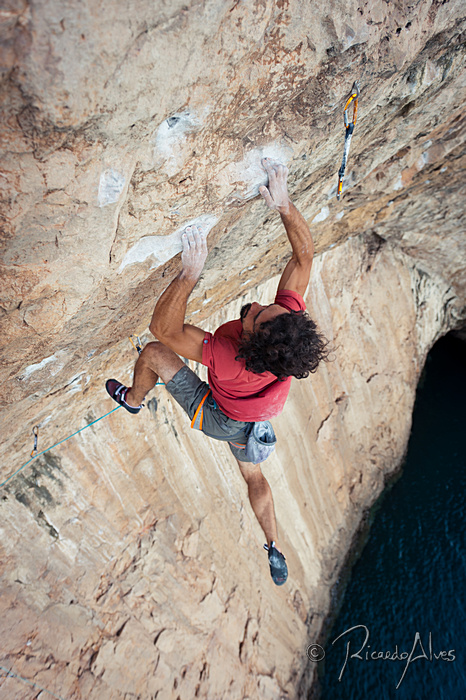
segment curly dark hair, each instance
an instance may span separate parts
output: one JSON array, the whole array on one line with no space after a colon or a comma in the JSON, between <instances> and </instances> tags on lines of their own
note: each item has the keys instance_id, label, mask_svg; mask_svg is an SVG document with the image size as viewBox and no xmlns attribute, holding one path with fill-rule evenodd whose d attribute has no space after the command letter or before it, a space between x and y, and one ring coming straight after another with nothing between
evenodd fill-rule
<instances>
[{"instance_id":1,"label":"curly dark hair","mask_svg":"<svg viewBox=\"0 0 466 700\"><path fill-rule=\"evenodd\" d=\"M314 373L322 360L328 361L331 350L326 350L329 342L325 337L318 332L316 325L305 311L291 311L287 314L281 314L270 320L263 322L256 332L244 335L239 347L239 352L235 360L245 359L246 369L258 374L270 370L280 381L292 375L299 379L308 377L309 373Z\"/></svg>"}]
</instances>

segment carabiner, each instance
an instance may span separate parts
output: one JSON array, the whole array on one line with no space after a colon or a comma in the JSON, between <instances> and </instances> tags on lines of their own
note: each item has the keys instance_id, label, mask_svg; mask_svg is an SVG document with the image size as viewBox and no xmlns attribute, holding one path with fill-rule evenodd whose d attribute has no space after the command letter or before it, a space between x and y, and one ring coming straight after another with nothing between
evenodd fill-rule
<instances>
[{"instance_id":1,"label":"carabiner","mask_svg":"<svg viewBox=\"0 0 466 700\"><path fill-rule=\"evenodd\" d=\"M133 335L129 336L129 338L130 341L133 346L138 353L140 355L142 351L141 342L139 336L136 336L136 345L133 341Z\"/></svg>"},{"instance_id":2,"label":"carabiner","mask_svg":"<svg viewBox=\"0 0 466 700\"><path fill-rule=\"evenodd\" d=\"M344 109L345 138L344 151L342 162L338 175L337 200L340 200L340 196L342 191L343 179L346 167L346 165L351 139L354 129L356 123L359 94L360 94L358 81L355 81L351 90L351 93L346 102ZM351 104L353 102L353 113L351 121L348 116L348 110Z\"/></svg>"},{"instance_id":3,"label":"carabiner","mask_svg":"<svg viewBox=\"0 0 466 700\"><path fill-rule=\"evenodd\" d=\"M35 425L32 430L34 437L34 444L33 449L30 454L31 458L34 457L35 453L37 453L38 439L39 430L39 426Z\"/></svg>"},{"instance_id":4,"label":"carabiner","mask_svg":"<svg viewBox=\"0 0 466 700\"><path fill-rule=\"evenodd\" d=\"M357 81L355 81L352 88L351 93L345 105L344 110L344 120L345 126L348 130L350 123L354 126L356 124L357 114L357 110L359 95L359 85ZM347 110L348 112L349 106L353 101L353 116L351 122L348 117Z\"/></svg>"}]
</instances>

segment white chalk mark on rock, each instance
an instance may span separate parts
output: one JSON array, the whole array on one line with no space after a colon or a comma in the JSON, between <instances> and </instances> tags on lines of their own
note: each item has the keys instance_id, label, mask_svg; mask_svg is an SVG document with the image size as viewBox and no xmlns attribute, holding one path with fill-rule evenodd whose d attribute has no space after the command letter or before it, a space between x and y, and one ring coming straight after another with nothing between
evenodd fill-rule
<instances>
[{"instance_id":1,"label":"white chalk mark on rock","mask_svg":"<svg viewBox=\"0 0 466 700\"><path fill-rule=\"evenodd\" d=\"M428 161L429 159L429 155L427 150L420 155L415 164L415 166L418 171L422 170L425 165Z\"/></svg>"},{"instance_id":2,"label":"white chalk mark on rock","mask_svg":"<svg viewBox=\"0 0 466 700\"><path fill-rule=\"evenodd\" d=\"M163 166L163 169L170 177L181 169L192 151L192 143L188 137L199 130L202 126L203 119L210 109L206 107L203 114L199 115L187 110L173 115L161 123L156 132L151 161L142 163L144 169Z\"/></svg>"},{"instance_id":3,"label":"white chalk mark on rock","mask_svg":"<svg viewBox=\"0 0 466 700\"><path fill-rule=\"evenodd\" d=\"M189 133L198 129L200 125L200 121L192 112L186 111L174 115L163 121L157 130L155 140L155 146L158 154L167 157L174 155L177 142L185 137Z\"/></svg>"},{"instance_id":4,"label":"white chalk mark on rock","mask_svg":"<svg viewBox=\"0 0 466 700\"><path fill-rule=\"evenodd\" d=\"M343 210L337 213L335 218L337 219L335 220L339 220L344 217L345 212Z\"/></svg>"},{"instance_id":5,"label":"white chalk mark on rock","mask_svg":"<svg viewBox=\"0 0 466 700\"><path fill-rule=\"evenodd\" d=\"M74 392L82 391L83 387L82 386L82 379L84 375L84 371L71 379L67 385L67 389L69 394L76 393Z\"/></svg>"},{"instance_id":6,"label":"white chalk mark on rock","mask_svg":"<svg viewBox=\"0 0 466 700\"><path fill-rule=\"evenodd\" d=\"M242 161L229 164L220 172L216 179L218 183L224 187L235 188L232 194L235 198L246 201L259 195L259 187L268 183L268 176L261 164L262 158L268 157L285 165L289 163L293 155L293 149L289 146L281 144L272 144L261 147L248 151Z\"/></svg>"},{"instance_id":7,"label":"white chalk mark on rock","mask_svg":"<svg viewBox=\"0 0 466 700\"><path fill-rule=\"evenodd\" d=\"M107 169L101 173L99 184L98 200L100 208L117 202L124 188L126 180L124 175L112 169Z\"/></svg>"},{"instance_id":8,"label":"white chalk mark on rock","mask_svg":"<svg viewBox=\"0 0 466 700\"><path fill-rule=\"evenodd\" d=\"M147 236L140 239L126 254L118 270L119 274L126 267L133 264L143 262L151 257L154 259L150 269L154 269L173 257L182 250L181 235L185 228L192 225L200 227L204 229L207 235L218 221L218 217L211 214L204 214L192 220L185 222L183 226L173 233L167 236Z\"/></svg>"},{"instance_id":9,"label":"white chalk mark on rock","mask_svg":"<svg viewBox=\"0 0 466 700\"><path fill-rule=\"evenodd\" d=\"M343 31L343 35L341 38L341 51L344 52L352 46L367 42L369 38L369 32L368 28L365 24L361 26L355 28L345 24Z\"/></svg>"},{"instance_id":10,"label":"white chalk mark on rock","mask_svg":"<svg viewBox=\"0 0 466 700\"><path fill-rule=\"evenodd\" d=\"M59 358L58 355L63 355L63 352L61 352L45 358L40 362L29 366L24 369L18 376L19 379L24 381L29 379L31 375L42 369L52 363L54 366L49 368L50 373L53 377L55 375L63 368L64 364Z\"/></svg>"},{"instance_id":11,"label":"white chalk mark on rock","mask_svg":"<svg viewBox=\"0 0 466 700\"><path fill-rule=\"evenodd\" d=\"M317 223L325 220L329 215L330 211L328 207L324 206L317 215L313 218L311 223Z\"/></svg>"},{"instance_id":12,"label":"white chalk mark on rock","mask_svg":"<svg viewBox=\"0 0 466 700\"><path fill-rule=\"evenodd\" d=\"M429 60L428 60L425 65L423 73L421 86L424 90L432 84L436 80L441 76L442 72L441 67Z\"/></svg>"},{"instance_id":13,"label":"white chalk mark on rock","mask_svg":"<svg viewBox=\"0 0 466 700\"><path fill-rule=\"evenodd\" d=\"M400 173L397 178L393 187L394 190L399 190L403 188L402 176Z\"/></svg>"}]
</instances>

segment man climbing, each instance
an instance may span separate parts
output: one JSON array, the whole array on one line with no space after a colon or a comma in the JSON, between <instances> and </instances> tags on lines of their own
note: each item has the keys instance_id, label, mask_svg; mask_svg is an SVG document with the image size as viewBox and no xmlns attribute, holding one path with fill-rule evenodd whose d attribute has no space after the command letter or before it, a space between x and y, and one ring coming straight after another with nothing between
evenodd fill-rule
<instances>
[{"instance_id":1,"label":"man climbing","mask_svg":"<svg viewBox=\"0 0 466 700\"><path fill-rule=\"evenodd\" d=\"M149 328L158 341L147 344L136 363L132 386L128 388L113 379L107 381L106 388L111 397L131 413L138 414L145 396L155 385L160 376L166 388L192 419L191 425L212 438L227 441L247 484L250 503L266 537L270 571L275 584L281 585L286 581L288 573L285 558L280 550L271 488L261 471L260 451L253 450L257 444L269 440L273 445L275 438L269 419L281 413L289 391L292 376L303 379L316 370L320 361L327 358L327 343L305 311L303 296L309 282L314 249L311 233L305 220L290 200L287 187L288 168L265 157L262 163L269 176L268 187L262 186L260 192L269 207L280 213L293 253L282 274L274 302L265 306L256 303L248 304L241 309L240 319L223 324L212 334L184 322L188 299L202 272L208 251L204 232L193 226L186 229L182 236L182 270L165 291L157 302ZM203 382L183 361L179 355L207 366L209 384Z\"/></svg>"}]
</instances>

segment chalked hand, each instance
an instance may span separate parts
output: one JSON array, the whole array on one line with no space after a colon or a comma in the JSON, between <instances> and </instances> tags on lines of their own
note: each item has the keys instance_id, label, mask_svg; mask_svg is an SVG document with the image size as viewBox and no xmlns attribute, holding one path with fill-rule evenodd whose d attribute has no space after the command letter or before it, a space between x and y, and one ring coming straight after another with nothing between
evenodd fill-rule
<instances>
[{"instance_id":1,"label":"chalked hand","mask_svg":"<svg viewBox=\"0 0 466 700\"><path fill-rule=\"evenodd\" d=\"M192 278L199 279L206 260L208 252L205 231L195 226L188 226L184 231L181 238L182 246L182 257L183 273Z\"/></svg>"},{"instance_id":2,"label":"chalked hand","mask_svg":"<svg viewBox=\"0 0 466 700\"><path fill-rule=\"evenodd\" d=\"M268 187L264 186L259 187L259 191L265 200L269 208L285 212L288 210L290 202L287 185L288 168L282 164L269 158L263 158L261 162L269 177Z\"/></svg>"}]
</instances>

